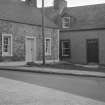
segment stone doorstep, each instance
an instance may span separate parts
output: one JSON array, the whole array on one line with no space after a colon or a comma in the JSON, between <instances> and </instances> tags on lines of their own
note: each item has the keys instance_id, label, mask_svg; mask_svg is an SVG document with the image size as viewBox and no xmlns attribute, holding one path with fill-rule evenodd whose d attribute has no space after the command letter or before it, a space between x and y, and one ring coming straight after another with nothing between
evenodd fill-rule
<instances>
[{"instance_id":1,"label":"stone doorstep","mask_svg":"<svg viewBox=\"0 0 105 105\"><path fill-rule=\"evenodd\" d=\"M99 101L84 97L76 95L71 94L64 92L49 88L43 87L40 86L27 83L14 80L4 78L0 77L0 85L1 83L0 90L0 105L105 105L105 102L103 102Z\"/></svg>"}]
</instances>

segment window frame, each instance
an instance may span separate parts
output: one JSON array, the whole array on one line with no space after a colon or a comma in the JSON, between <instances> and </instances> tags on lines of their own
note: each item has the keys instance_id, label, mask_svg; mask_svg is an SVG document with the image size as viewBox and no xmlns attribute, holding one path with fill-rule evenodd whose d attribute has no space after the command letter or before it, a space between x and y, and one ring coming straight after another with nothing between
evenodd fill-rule
<instances>
[{"instance_id":1,"label":"window frame","mask_svg":"<svg viewBox=\"0 0 105 105\"><path fill-rule=\"evenodd\" d=\"M71 57L71 49L70 44L70 40L61 40L61 52L62 50L61 55L63 57ZM63 48L63 46L64 42L68 42L69 44L69 48ZM70 53L67 55L68 54L64 54L64 50L67 49L68 49Z\"/></svg>"},{"instance_id":2,"label":"window frame","mask_svg":"<svg viewBox=\"0 0 105 105\"><path fill-rule=\"evenodd\" d=\"M51 38L47 38L49 37L45 38L45 56L50 56L51 54ZM46 45L46 41L47 39L50 40L50 51L48 52L46 52L46 47L47 47Z\"/></svg>"},{"instance_id":3,"label":"window frame","mask_svg":"<svg viewBox=\"0 0 105 105\"><path fill-rule=\"evenodd\" d=\"M62 18L62 27L65 28L69 28L70 26L70 19L71 19L70 16L66 16ZM65 19L68 19L69 21L67 22L66 23ZM69 24L69 26L66 26L66 24Z\"/></svg>"},{"instance_id":4,"label":"window frame","mask_svg":"<svg viewBox=\"0 0 105 105\"><path fill-rule=\"evenodd\" d=\"M2 33L2 56L12 56L12 34L10 34ZM10 52L4 52L4 37L10 37L11 41L10 42Z\"/></svg>"}]
</instances>

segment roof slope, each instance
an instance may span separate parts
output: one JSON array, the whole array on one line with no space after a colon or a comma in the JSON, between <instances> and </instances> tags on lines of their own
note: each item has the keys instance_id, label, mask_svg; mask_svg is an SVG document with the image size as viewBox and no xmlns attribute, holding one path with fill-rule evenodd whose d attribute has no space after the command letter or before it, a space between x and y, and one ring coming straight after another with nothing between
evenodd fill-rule
<instances>
[{"instance_id":1,"label":"roof slope","mask_svg":"<svg viewBox=\"0 0 105 105\"><path fill-rule=\"evenodd\" d=\"M58 15L58 11L56 9L55 10L53 6L49 6L51 7L47 7L43 8L45 9L45 14L49 19L54 20L57 15Z\"/></svg>"},{"instance_id":2,"label":"roof slope","mask_svg":"<svg viewBox=\"0 0 105 105\"><path fill-rule=\"evenodd\" d=\"M66 13L65 12L69 14L70 16L74 18L71 22L73 22L70 24L72 24L70 28L71 30L86 29L101 28L105 28L105 4L99 4L97 5L91 5L85 6L75 7L67 8L62 12Z\"/></svg>"},{"instance_id":3,"label":"roof slope","mask_svg":"<svg viewBox=\"0 0 105 105\"><path fill-rule=\"evenodd\" d=\"M53 9L55 8L50 7L46 8L46 13L48 18L49 17L51 19L60 26L61 29L61 21L60 21L61 19L59 18L65 14L69 14L67 15L71 16L71 21L70 28L65 30L74 30L86 29L90 29L105 28L105 4L97 4L95 5L82 6L76 7L68 7L63 10L63 12L60 17L58 15L60 14L56 13L58 12ZM62 29L64 30L66 29Z\"/></svg>"},{"instance_id":4,"label":"roof slope","mask_svg":"<svg viewBox=\"0 0 105 105\"><path fill-rule=\"evenodd\" d=\"M23 3L18 0L0 0L0 19L8 20L22 23L36 25L42 25L42 15L40 9L34 8L35 7L30 7L27 5L23 5ZM45 18L45 26L48 27L52 27L57 28L57 26L51 21L47 18L45 16L44 20Z\"/></svg>"}]
</instances>

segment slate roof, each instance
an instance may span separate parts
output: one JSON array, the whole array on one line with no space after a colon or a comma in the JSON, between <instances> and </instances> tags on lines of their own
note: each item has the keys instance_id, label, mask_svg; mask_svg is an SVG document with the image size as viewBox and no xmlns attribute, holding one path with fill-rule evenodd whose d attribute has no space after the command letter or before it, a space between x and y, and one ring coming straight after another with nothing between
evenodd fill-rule
<instances>
[{"instance_id":1,"label":"slate roof","mask_svg":"<svg viewBox=\"0 0 105 105\"><path fill-rule=\"evenodd\" d=\"M98 4L94 5L81 6L77 7L68 7L64 9L62 14L59 18L59 16L57 16L57 12L53 9L55 8L50 7L46 8L46 13L48 17L49 14L49 18L53 20L56 23L60 25L61 25L61 22L59 22L60 18L61 17L65 14L68 14L71 18L71 24L69 29L62 29L65 30L77 30L92 29L96 29L105 28L105 4Z\"/></svg>"},{"instance_id":2,"label":"slate roof","mask_svg":"<svg viewBox=\"0 0 105 105\"><path fill-rule=\"evenodd\" d=\"M64 13L66 13L70 15L72 19L71 21L71 25L69 29L69 30L73 30L88 29L94 29L105 28L105 4L96 4L98 5L93 5L83 6L77 7L65 8L63 12Z\"/></svg>"},{"instance_id":3,"label":"slate roof","mask_svg":"<svg viewBox=\"0 0 105 105\"><path fill-rule=\"evenodd\" d=\"M49 6L51 7L47 7L43 8L45 9L45 14L49 19L54 20L58 14L58 11L55 10L53 6Z\"/></svg>"},{"instance_id":4,"label":"slate roof","mask_svg":"<svg viewBox=\"0 0 105 105\"><path fill-rule=\"evenodd\" d=\"M42 15L40 9L35 8L33 7L29 7L29 6L24 4L18 0L0 0L0 19L11 21L22 23L36 25L40 25L38 26L42 25ZM51 21L47 18L45 16L45 25L46 27L57 28L57 26Z\"/></svg>"}]
</instances>

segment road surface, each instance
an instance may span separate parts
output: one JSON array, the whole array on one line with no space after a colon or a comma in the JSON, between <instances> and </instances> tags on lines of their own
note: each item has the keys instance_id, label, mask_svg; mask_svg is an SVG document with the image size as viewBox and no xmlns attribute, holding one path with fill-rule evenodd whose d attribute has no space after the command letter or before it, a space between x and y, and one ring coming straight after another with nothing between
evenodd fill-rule
<instances>
[{"instance_id":1,"label":"road surface","mask_svg":"<svg viewBox=\"0 0 105 105\"><path fill-rule=\"evenodd\" d=\"M32 73L26 72L12 71L0 70L0 76L3 77L4 77L17 80L27 82L29 83L38 85L47 87L52 88L63 91L68 92L73 94L82 96L91 98L96 100L103 101L105 102L105 78L98 78L86 77L72 76L60 75L48 74Z\"/></svg>"}]
</instances>

